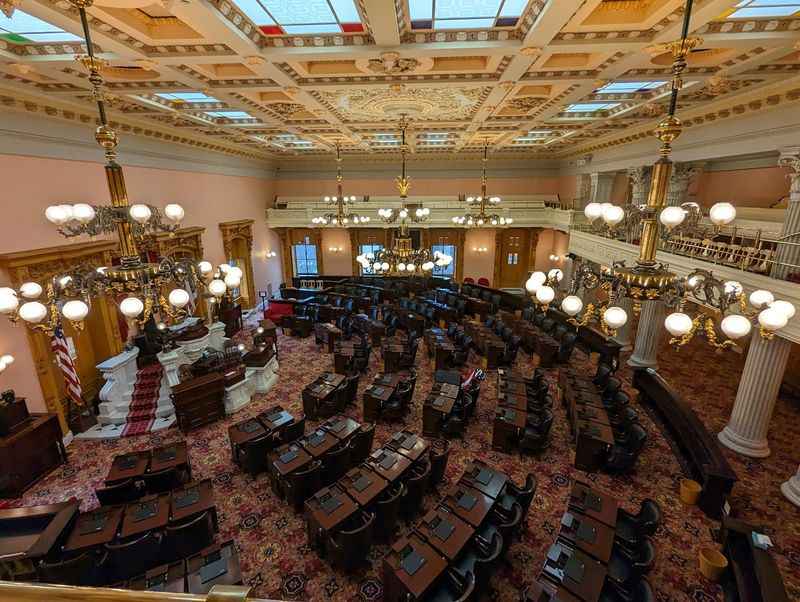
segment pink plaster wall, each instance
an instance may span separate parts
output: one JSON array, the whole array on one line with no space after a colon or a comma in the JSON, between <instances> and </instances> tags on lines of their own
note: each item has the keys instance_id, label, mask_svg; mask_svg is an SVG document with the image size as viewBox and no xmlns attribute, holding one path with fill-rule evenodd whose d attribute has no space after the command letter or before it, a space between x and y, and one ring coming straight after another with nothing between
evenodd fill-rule
<instances>
[{"instance_id":1,"label":"pink plaster wall","mask_svg":"<svg viewBox=\"0 0 800 602\"><path fill-rule=\"evenodd\" d=\"M785 199L789 194L789 188L788 169L780 167L770 167L725 171L704 172L691 183L688 195L707 208L717 202L724 201L731 202L740 207L762 207L766 208L784 198L782 206L786 205Z\"/></svg>"},{"instance_id":2,"label":"pink plaster wall","mask_svg":"<svg viewBox=\"0 0 800 602\"><path fill-rule=\"evenodd\" d=\"M610 197L610 201L613 203L622 205L627 202L629 195L629 186L627 174L621 173L617 173L615 176Z\"/></svg>"},{"instance_id":3,"label":"pink plaster wall","mask_svg":"<svg viewBox=\"0 0 800 602\"><path fill-rule=\"evenodd\" d=\"M323 275L336 275L351 276L353 271L351 242L347 229L322 229L322 235ZM330 251L331 248L341 249L341 251Z\"/></svg>"},{"instance_id":4,"label":"pink plaster wall","mask_svg":"<svg viewBox=\"0 0 800 602\"><path fill-rule=\"evenodd\" d=\"M145 202L161 207L170 202L181 203L186 211L185 226L204 226L206 230L203 237L205 258L215 264L225 260L218 223L240 219L254 219L254 273L256 289L265 289L270 281L275 291L282 280L279 238L265 226L264 211L274 194L274 182L267 179L134 167L124 167L128 194L132 202ZM3 204L4 218L0 223L0 254L81 242L85 239L65 240L44 217L44 210L49 204L85 202L96 204L108 204L108 194L102 165L96 163L21 156L0 155L0 178L7 196ZM13 327L6 319L0 319L0 353L12 353L18 360L0 376L3 388L12 387L28 399L31 411L43 411L44 404L23 327ZM0 272L0 287L9 284L7 274ZM273 249L279 256L267 259L265 252Z\"/></svg>"},{"instance_id":5,"label":"pink plaster wall","mask_svg":"<svg viewBox=\"0 0 800 602\"><path fill-rule=\"evenodd\" d=\"M465 234L463 271L463 278L470 277L476 282L482 277L486 277L492 283L495 258L495 235L496 231L492 229L477 229L475 230L467 230ZM478 249L483 247L487 248L487 252L479 252Z\"/></svg>"}]
</instances>

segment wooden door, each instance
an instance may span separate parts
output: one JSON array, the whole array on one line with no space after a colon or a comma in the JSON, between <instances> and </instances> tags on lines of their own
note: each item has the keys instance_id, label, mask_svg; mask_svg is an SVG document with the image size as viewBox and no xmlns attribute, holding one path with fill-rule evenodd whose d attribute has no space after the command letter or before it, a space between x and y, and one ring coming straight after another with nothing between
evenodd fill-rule
<instances>
[{"instance_id":1,"label":"wooden door","mask_svg":"<svg viewBox=\"0 0 800 602\"><path fill-rule=\"evenodd\" d=\"M538 240L539 229L533 228L512 228L497 231L495 242L495 271L492 286L496 288L519 288L524 287L524 283L535 264L535 250Z\"/></svg>"}]
</instances>

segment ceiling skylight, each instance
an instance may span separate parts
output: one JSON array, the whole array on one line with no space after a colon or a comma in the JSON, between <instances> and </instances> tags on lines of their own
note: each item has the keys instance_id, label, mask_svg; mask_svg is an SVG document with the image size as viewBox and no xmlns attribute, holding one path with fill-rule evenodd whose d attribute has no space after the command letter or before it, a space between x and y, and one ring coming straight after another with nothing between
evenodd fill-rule
<instances>
[{"instance_id":1,"label":"ceiling skylight","mask_svg":"<svg viewBox=\"0 0 800 602\"><path fill-rule=\"evenodd\" d=\"M17 9L10 18L0 13L0 39L15 43L34 43L83 41L81 38L22 11Z\"/></svg>"},{"instance_id":2,"label":"ceiling skylight","mask_svg":"<svg viewBox=\"0 0 800 602\"><path fill-rule=\"evenodd\" d=\"M294 0L234 0L235 4L267 35L303 35L353 33L360 33L365 30L353 0L305 0L301 2Z\"/></svg>"},{"instance_id":3,"label":"ceiling skylight","mask_svg":"<svg viewBox=\"0 0 800 602\"><path fill-rule=\"evenodd\" d=\"M631 94L656 89L666 84L666 81L620 81L610 83L598 89L596 93Z\"/></svg>"},{"instance_id":4,"label":"ceiling skylight","mask_svg":"<svg viewBox=\"0 0 800 602\"><path fill-rule=\"evenodd\" d=\"M790 17L800 12L800 0L743 0L737 4L729 18L763 18Z\"/></svg>"},{"instance_id":5,"label":"ceiling skylight","mask_svg":"<svg viewBox=\"0 0 800 602\"><path fill-rule=\"evenodd\" d=\"M566 107L563 112L567 113L588 112L594 112L610 110L612 108L619 106L620 103L614 102L610 102L608 103L578 103L572 104Z\"/></svg>"},{"instance_id":6,"label":"ceiling skylight","mask_svg":"<svg viewBox=\"0 0 800 602\"><path fill-rule=\"evenodd\" d=\"M221 110L217 111L208 111L204 113L210 117L217 118L221 118L237 120L242 119L255 119L254 117L247 113L243 111L235 110Z\"/></svg>"},{"instance_id":7,"label":"ceiling skylight","mask_svg":"<svg viewBox=\"0 0 800 602\"><path fill-rule=\"evenodd\" d=\"M442 30L487 29L495 27L515 27L530 0L471 0L467 2L460 0L408 0L411 25L412 29L435 29Z\"/></svg>"},{"instance_id":8,"label":"ceiling skylight","mask_svg":"<svg viewBox=\"0 0 800 602\"><path fill-rule=\"evenodd\" d=\"M214 103L221 102L217 99L200 92L173 92L169 93L155 93L156 96L169 101L180 101L190 103Z\"/></svg>"}]
</instances>

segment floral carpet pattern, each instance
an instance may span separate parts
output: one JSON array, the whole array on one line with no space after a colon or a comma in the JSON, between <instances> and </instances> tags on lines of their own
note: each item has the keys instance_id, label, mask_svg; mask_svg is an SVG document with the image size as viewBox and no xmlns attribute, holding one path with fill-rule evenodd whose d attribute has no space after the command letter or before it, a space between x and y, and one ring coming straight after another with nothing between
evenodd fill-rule
<instances>
[{"instance_id":1,"label":"floral carpet pattern","mask_svg":"<svg viewBox=\"0 0 800 602\"><path fill-rule=\"evenodd\" d=\"M253 480L231 462L227 427L278 403L298 415L302 410L300 389L324 370L332 370L332 356L317 349L312 336L303 340L279 335L279 380L273 388L232 417L184 435L176 428L123 439L73 442L68 448L69 462L32 487L23 498L4 505L33 505L61 501L73 496L81 500L82 511L98 505L93 490L101 484L115 454L186 439L195 478L212 478L220 522L219 540L236 539L244 575L257 597L284 600L382 600L382 561L387 546L375 546L370 555L370 566L350 576L336 571L307 546L304 519L272 494L265 474ZM711 531L719 526L695 507L686 507L678 500L681 468L664 436L644 411L639 410L640 420L650 436L633 474L622 476L583 473L572 466L573 452L564 410L556 403L551 447L538 457L499 453L491 450L491 423L496 403L496 376L491 372L482 387L478 408L463 440L453 440L446 478L451 483L461 475L467 462L476 457L509 474L520 485L531 471L539 482L525 530L510 548L508 563L493 574L490 600L517 601L523 588L538 576L548 547L555 539L573 478L581 478L620 498L627 510L636 511L643 497L658 500L665 518L654 539L658 557L649 578L660 602L722 601L722 588L702 578L697 568L697 547L712 544ZM785 580L790 599L800 599L800 511L781 495L779 485L795 470L798 460L796 442L800 436L798 408L782 398L777 405L770 433L771 456L763 460L750 460L724 449L740 480L734 489L733 506L743 519L767 526L775 546L773 553ZM694 407L711 432L718 432L727 423L744 360L734 354L709 360L705 347L691 344L678 353L663 347L661 373ZM421 432L421 405L432 384L432 370L423 343L417 358L418 379L412 411L404 423L378 423L374 445L378 446L401 427ZM347 414L361 419L361 393L383 365L378 353L374 351L367 374L361 377L357 404ZM531 371L536 361L521 353L516 366ZM594 368L585 356L577 352L573 361L593 372ZM469 367L479 365L479 358L472 354ZM432 495L425 501L428 508L438 497ZM622 377L630 379L629 370L622 369Z\"/></svg>"}]
</instances>

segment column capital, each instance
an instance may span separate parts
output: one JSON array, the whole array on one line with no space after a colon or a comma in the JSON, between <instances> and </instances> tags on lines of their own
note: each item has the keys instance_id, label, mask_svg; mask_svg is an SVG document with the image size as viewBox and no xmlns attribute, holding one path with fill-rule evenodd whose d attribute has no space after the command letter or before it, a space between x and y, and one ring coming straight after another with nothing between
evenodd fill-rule
<instances>
[{"instance_id":1,"label":"column capital","mask_svg":"<svg viewBox=\"0 0 800 602\"><path fill-rule=\"evenodd\" d=\"M800 175L800 146L794 147L786 147L781 149L778 161L778 166L787 167L795 172L795 176Z\"/></svg>"}]
</instances>

